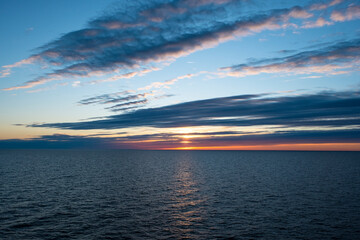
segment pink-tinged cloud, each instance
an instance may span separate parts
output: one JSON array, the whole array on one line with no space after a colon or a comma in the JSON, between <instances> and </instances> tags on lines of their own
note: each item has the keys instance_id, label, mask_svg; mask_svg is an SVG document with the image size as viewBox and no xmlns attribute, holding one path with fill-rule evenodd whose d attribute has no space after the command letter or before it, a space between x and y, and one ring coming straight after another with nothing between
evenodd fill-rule
<instances>
[{"instance_id":1,"label":"pink-tinged cloud","mask_svg":"<svg viewBox=\"0 0 360 240\"><path fill-rule=\"evenodd\" d=\"M3 68L5 68L9 69L19 67L23 65L32 64L41 59L41 57L39 56L33 56L31 57L30 57L26 59L24 59L13 64L3 66Z\"/></svg>"},{"instance_id":2,"label":"pink-tinged cloud","mask_svg":"<svg viewBox=\"0 0 360 240\"><path fill-rule=\"evenodd\" d=\"M117 75L104 79L95 80L88 82L84 82L83 85L94 84L102 83L107 82L112 82L117 81L123 79L128 79L132 78L136 76L142 76L153 71L157 71L161 70L160 68L156 67L149 67L149 68L131 72L123 74Z\"/></svg>"},{"instance_id":3,"label":"pink-tinged cloud","mask_svg":"<svg viewBox=\"0 0 360 240\"><path fill-rule=\"evenodd\" d=\"M6 77L10 75L11 73L11 69L14 68L20 67L24 65L31 64L35 63L35 62L40 60L41 58L38 56L33 56L26 59L24 59L13 64L1 66L6 69L0 71L0 78Z\"/></svg>"},{"instance_id":4,"label":"pink-tinged cloud","mask_svg":"<svg viewBox=\"0 0 360 240\"><path fill-rule=\"evenodd\" d=\"M212 5L218 6L222 6L222 5L226 7L226 4L236 3L236 0L195 0L197 1L191 0L179 0L181 1L176 1L169 3L164 3L159 5L155 7L151 7L140 12L139 15L145 17L147 23L148 20L155 22L162 22L166 20L175 16L187 14L192 13L194 9L208 5L209 8Z\"/></svg>"},{"instance_id":5,"label":"pink-tinged cloud","mask_svg":"<svg viewBox=\"0 0 360 240\"><path fill-rule=\"evenodd\" d=\"M60 86L66 86L70 83L64 82L62 83L58 83L53 85L49 87L40 88L27 91L27 93L35 93L51 90L53 90Z\"/></svg>"},{"instance_id":6,"label":"pink-tinged cloud","mask_svg":"<svg viewBox=\"0 0 360 240\"><path fill-rule=\"evenodd\" d=\"M325 20L323 17L318 18L315 22L305 22L303 26L301 27L304 28L316 28L326 26L333 25L333 23Z\"/></svg>"},{"instance_id":7,"label":"pink-tinged cloud","mask_svg":"<svg viewBox=\"0 0 360 240\"><path fill-rule=\"evenodd\" d=\"M191 78L200 74L201 73L196 73L198 74L188 74L174 78L170 80L168 80L164 82L154 82L149 85L146 86L138 89L138 91L151 90L149 89L158 88L168 88L169 85L172 85L176 83L177 81L188 78Z\"/></svg>"},{"instance_id":8,"label":"pink-tinged cloud","mask_svg":"<svg viewBox=\"0 0 360 240\"><path fill-rule=\"evenodd\" d=\"M3 69L5 70L1 70L0 73L0 78L3 78L9 76L11 74L11 70L9 69Z\"/></svg>"},{"instance_id":9,"label":"pink-tinged cloud","mask_svg":"<svg viewBox=\"0 0 360 240\"><path fill-rule=\"evenodd\" d=\"M242 77L261 74L262 73L272 74L285 73L294 75L301 74L311 74L315 73L320 74L343 74L354 71L358 71L360 64L360 39L356 39L352 41L340 42L328 47L312 51L307 51L281 58L266 59L267 64L263 64L264 60L247 64L240 64L224 68L217 74L220 76L225 76Z\"/></svg>"},{"instance_id":10,"label":"pink-tinged cloud","mask_svg":"<svg viewBox=\"0 0 360 240\"><path fill-rule=\"evenodd\" d=\"M345 0L334 0L328 3L316 3L310 6L309 8L311 11L316 10L324 10L328 8L339 4L343 2Z\"/></svg>"},{"instance_id":11,"label":"pink-tinged cloud","mask_svg":"<svg viewBox=\"0 0 360 240\"><path fill-rule=\"evenodd\" d=\"M271 10L263 14L242 15L242 5L248 2L227 0L217 1L212 0L196 2L185 0L170 4L158 4L154 3L148 4L128 2L135 6L128 12L117 12L111 15L106 15L90 22L86 28L66 34L57 40L49 43L42 47L43 50L28 59L35 59L56 67L53 71L21 85L4 89L7 90L14 90L34 87L61 78L82 78L92 76L100 76L115 72L120 73L119 77L113 77L103 81L113 81L124 78L129 78L139 75L138 69L147 69L160 63L170 62L199 50L210 48L227 41L268 30L274 30L292 27L298 27L290 20L295 19L307 19L313 16L306 8L298 7ZM142 24L144 20L143 12L148 12L149 16L154 17L169 13L165 9L173 9L165 22L150 22L146 25ZM195 6L191 8L185 8L187 13L183 12L184 7L191 4ZM25 63L19 62L18 66ZM197 19L196 24L193 19Z\"/></svg>"},{"instance_id":12,"label":"pink-tinged cloud","mask_svg":"<svg viewBox=\"0 0 360 240\"><path fill-rule=\"evenodd\" d=\"M60 78L58 77L51 77L53 78L47 77L40 77L34 80L30 81L29 81L22 85L8 88L1 89L4 91L10 91L23 89L27 89L32 88L36 86L40 85L56 80L60 80Z\"/></svg>"},{"instance_id":13,"label":"pink-tinged cloud","mask_svg":"<svg viewBox=\"0 0 360 240\"><path fill-rule=\"evenodd\" d=\"M308 66L300 67L295 64L291 64L285 63L283 64L275 64L263 66L255 67L250 66L248 67L243 67L241 70L237 71L221 72L217 75L221 77L227 76L234 77L243 77L256 75L264 73L269 74L275 74L284 73L292 75L315 74L313 73L320 74L328 74L332 75L345 74L352 71L341 71L339 70L351 68L354 66L352 65L345 65L339 66L334 64L330 64L319 66ZM228 68L223 70L229 70ZM356 63L359 64L359 62Z\"/></svg>"},{"instance_id":14,"label":"pink-tinged cloud","mask_svg":"<svg viewBox=\"0 0 360 240\"><path fill-rule=\"evenodd\" d=\"M145 23L133 23L135 24L129 23L125 23L118 21L110 21L102 24L104 27L110 30L123 29L130 28L134 27L145 26Z\"/></svg>"},{"instance_id":15,"label":"pink-tinged cloud","mask_svg":"<svg viewBox=\"0 0 360 240\"><path fill-rule=\"evenodd\" d=\"M286 16L289 18L304 19L310 18L314 16L313 14L303 9L299 8L294 8L293 10L289 12Z\"/></svg>"},{"instance_id":16,"label":"pink-tinged cloud","mask_svg":"<svg viewBox=\"0 0 360 240\"><path fill-rule=\"evenodd\" d=\"M354 5L352 5L343 11L336 10L332 12L331 17L332 20L336 22L341 22L353 20L358 19L360 18L360 6Z\"/></svg>"}]
</instances>

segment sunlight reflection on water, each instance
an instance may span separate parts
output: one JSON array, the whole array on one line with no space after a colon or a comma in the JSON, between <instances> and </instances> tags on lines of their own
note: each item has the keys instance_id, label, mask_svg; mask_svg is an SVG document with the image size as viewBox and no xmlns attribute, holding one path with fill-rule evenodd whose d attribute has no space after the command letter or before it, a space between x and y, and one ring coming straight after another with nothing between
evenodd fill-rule
<instances>
[{"instance_id":1,"label":"sunlight reflection on water","mask_svg":"<svg viewBox=\"0 0 360 240\"><path fill-rule=\"evenodd\" d=\"M195 168L193 160L190 155L185 152L181 155L181 160L176 163L174 178L172 201L173 203L171 207L173 213L172 218L174 220L173 227L180 229L179 237L183 237L193 230L188 227L194 228L194 226L201 224L206 214L206 213L202 204L206 199L205 197L200 195L199 183L197 178L194 175L193 169Z\"/></svg>"}]
</instances>

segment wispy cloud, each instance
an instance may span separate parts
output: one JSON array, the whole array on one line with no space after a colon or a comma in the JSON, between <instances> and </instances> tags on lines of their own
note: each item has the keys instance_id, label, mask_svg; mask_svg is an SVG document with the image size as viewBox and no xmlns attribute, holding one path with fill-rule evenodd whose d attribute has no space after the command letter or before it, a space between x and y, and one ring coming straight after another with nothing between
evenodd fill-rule
<instances>
[{"instance_id":1,"label":"wispy cloud","mask_svg":"<svg viewBox=\"0 0 360 240\"><path fill-rule=\"evenodd\" d=\"M275 9L260 13L250 13L246 12L247 1L233 0L224 0L220 1L210 0L193 1L187 0L178 0L169 2L145 1L122 1L122 7L117 10L99 17L89 22L86 28L65 34L58 39L39 48L39 52L24 60L4 67L9 69L37 61L52 67L53 71L18 86L7 88L3 90L13 90L31 88L48 82L66 78L75 78L100 76L116 72L120 75L99 81L115 81L122 78L129 78L139 74L144 74L143 69L150 69L160 62L170 62L179 57L184 56L201 49L208 48L237 37L245 36L267 30L273 30L296 26L291 19L307 19L315 15L309 11L325 8L319 5L315 7L303 7L297 6L281 9ZM337 4L341 1L332 1L327 7Z\"/></svg>"},{"instance_id":2,"label":"wispy cloud","mask_svg":"<svg viewBox=\"0 0 360 240\"><path fill-rule=\"evenodd\" d=\"M338 127L359 128L360 124L360 97L359 92L324 92L319 94L276 97L266 97L266 94L254 95L245 95L196 101L156 108L144 109L124 114L110 116L105 119L101 120L67 123L57 123L35 124L29 125L29 127L42 127L66 129L117 129L133 127L154 127L159 128L201 126L256 126L265 125L295 127L311 127L315 128L324 127Z\"/></svg>"},{"instance_id":3,"label":"wispy cloud","mask_svg":"<svg viewBox=\"0 0 360 240\"><path fill-rule=\"evenodd\" d=\"M121 79L128 79L132 78L136 76L142 76L150 72L160 70L160 68L156 67L150 67L146 69L141 69L136 71L132 71L124 74L117 75L104 79L94 80L89 82L85 82L81 85L86 85L91 84L89 85L95 84L107 82L112 82L117 81Z\"/></svg>"},{"instance_id":4,"label":"wispy cloud","mask_svg":"<svg viewBox=\"0 0 360 240\"><path fill-rule=\"evenodd\" d=\"M128 97L130 96L124 97L125 96L135 92L131 90L127 91L124 91L107 94L104 94L88 98L82 100L78 102L78 103L82 105L97 104L104 104L121 101L124 100L135 99L132 97Z\"/></svg>"},{"instance_id":5,"label":"wispy cloud","mask_svg":"<svg viewBox=\"0 0 360 240\"><path fill-rule=\"evenodd\" d=\"M345 1L343 0L335 0L331 1L328 1L328 3L316 3L312 5L311 5L309 9L312 10L323 10L328 8L339 4Z\"/></svg>"},{"instance_id":6,"label":"wispy cloud","mask_svg":"<svg viewBox=\"0 0 360 240\"><path fill-rule=\"evenodd\" d=\"M39 92L51 90L55 89L59 86L65 86L69 84L66 82L62 82L64 83L58 83L48 87L40 88L29 90L28 89L27 93L37 93Z\"/></svg>"},{"instance_id":7,"label":"wispy cloud","mask_svg":"<svg viewBox=\"0 0 360 240\"><path fill-rule=\"evenodd\" d=\"M169 86L174 84L180 80L184 79L188 79L199 75L202 74L207 73L205 72L201 72L193 74L188 74L177 77L163 82L154 82L149 85L148 85L144 87L139 88L138 91L151 90L149 89L158 88L168 88Z\"/></svg>"},{"instance_id":8,"label":"wispy cloud","mask_svg":"<svg viewBox=\"0 0 360 240\"><path fill-rule=\"evenodd\" d=\"M9 69L3 69L5 70L1 70L0 73L0 78L6 77L10 75L11 74L11 70Z\"/></svg>"},{"instance_id":9,"label":"wispy cloud","mask_svg":"<svg viewBox=\"0 0 360 240\"><path fill-rule=\"evenodd\" d=\"M346 73L349 71L358 71L360 62L360 39L355 39L351 41L340 42L333 45L315 50L302 52L292 55L284 57L259 60L245 64L241 64L223 68L219 75L242 77L264 73L277 73L300 74L311 74L315 73L330 74L341 74Z\"/></svg>"},{"instance_id":10,"label":"wispy cloud","mask_svg":"<svg viewBox=\"0 0 360 240\"><path fill-rule=\"evenodd\" d=\"M109 105L113 104L112 106L104 108L115 112L119 111L132 110L145 106L149 102L148 98L155 95L151 92L149 92L136 94L132 94L136 91L128 90L130 91L125 91L107 94L100 95L93 97L84 99L78 102L78 103L82 105L97 104L105 104Z\"/></svg>"},{"instance_id":11,"label":"wispy cloud","mask_svg":"<svg viewBox=\"0 0 360 240\"><path fill-rule=\"evenodd\" d=\"M24 66L22 65L32 64L39 60L40 58L37 56L31 56L30 58L24 59L13 64L2 66L4 69L0 71L0 78L8 76L11 74L11 69L14 68Z\"/></svg>"},{"instance_id":12,"label":"wispy cloud","mask_svg":"<svg viewBox=\"0 0 360 240\"><path fill-rule=\"evenodd\" d=\"M139 104L140 105L143 106L148 103L148 100L146 99L141 99L143 100L131 101L130 101L122 103L117 104L110 107L105 108L115 112L120 111L128 110L137 108Z\"/></svg>"}]
</instances>

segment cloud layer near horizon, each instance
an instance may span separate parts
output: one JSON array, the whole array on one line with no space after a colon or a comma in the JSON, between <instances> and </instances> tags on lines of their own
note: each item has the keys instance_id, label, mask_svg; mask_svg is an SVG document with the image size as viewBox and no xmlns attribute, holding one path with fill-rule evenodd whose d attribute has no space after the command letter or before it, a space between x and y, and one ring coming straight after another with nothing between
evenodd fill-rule
<instances>
[{"instance_id":1,"label":"cloud layer near horizon","mask_svg":"<svg viewBox=\"0 0 360 240\"><path fill-rule=\"evenodd\" d=\"M81 122L36 124L28 125L30 127L42 127L79 130L90 129L119 129L133 127L152 127L161 128L180 127L203 126L256 126L265 125L295 127L347 127L352 128L360 126L360 97L359 92L324 92L315 94L288 96L270 96L266 94L250 95L243 95L188 102L156 108L143 109L128 113L109 116L105 119L99 120Z\"/></svg>"},{"instance_id":2,"label":"cloud layer near horizon","mask_svg":"<svg viewBox=\"0 0 360 240\"><path fill-rule=\"evenodd\" d=\"M267 146L276 146L282 149L296 149L296 145L304 144L303 149L309 148L313 145L325 149L340 149L355 150L360 146L360 91L347 91L345 92L322 92L310 94L287 96L280 96L268 93L264 94L242 95L188 102L163 107L137 110L132 112L117 115L113 115L101 120L90 120L82 122L33 124L27 127L38 127L53 128L63 130L100 130L123 129L120 134L106 134L83 136L75 136L62 134L46 135L29 139L12 139L0 141L0 148L106 148L133 149L177 149L183 147L203 148L240 146L246 149L246 146L267 149ZM133 127L153 129L153 133L145 133L141 131L132 131ZM88 102L97 101L108 101L108 95L103 98L86 99Z\"/></svg>"},{"instance_id":3,"label":"cloud layer near horizon","mask_svg":"<svg viewBox=\"0 0 360 240\"><path fill-rule=\"evenodd\" d=\"M200 137L184 140L187 135L171 134L163 134L141 135L122 137L77 136L62 134L45 135L40 137L25 139L16 139L0 140L0 149L75 149L170 149L176 149L189 146L188 143L193 147L212 147L243 146L246 150L246 146L257 146L259 150L262 147L271 146L288 145L291 150L291 145L304 144L309 145L326 144L335 146L343 144L350 146L353 145L360 146L360 129L354 130L342 129L344 130L332 130L328 131L316 130L311 130L299 131L293 130L273 132L272 133L262 132L257 134L242 132L214 132L202 133Z\"/></svg>"}]
</instances>

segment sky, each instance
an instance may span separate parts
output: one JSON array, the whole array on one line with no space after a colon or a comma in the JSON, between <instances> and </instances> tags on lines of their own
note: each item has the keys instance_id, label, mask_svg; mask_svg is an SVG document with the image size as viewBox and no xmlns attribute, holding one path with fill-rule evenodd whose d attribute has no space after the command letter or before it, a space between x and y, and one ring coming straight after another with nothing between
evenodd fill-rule
<instances>
[{"instance_id":1,"label":"sky","mask_svg":"<svg viewBox=\"0 0 360 240\"><path fill-rule=\"evenodd\" d=\"M146 149L207 150L315 150L360 151L360 0L319 0L311 1L273 0L141 0L137 1L65 0L60 1L38 0L0 0L0 149L62 148L79 149Z\"/></svg>"}]
</instances>

